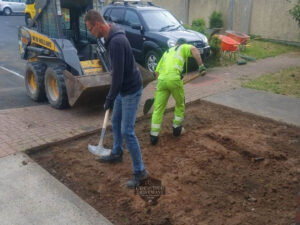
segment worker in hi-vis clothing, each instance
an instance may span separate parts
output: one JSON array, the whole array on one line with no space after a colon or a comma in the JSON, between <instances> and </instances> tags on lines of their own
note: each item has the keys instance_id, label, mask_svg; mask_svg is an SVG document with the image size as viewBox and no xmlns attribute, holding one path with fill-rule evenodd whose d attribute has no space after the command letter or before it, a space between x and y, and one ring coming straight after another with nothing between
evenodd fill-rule
<instances>
[{"instance_id":1,"label":"worker in hi-vis clothing","mask_svg":"<svg viewBox=\"0 0 300 225\"><path fill-rule=\"evenodd\" d=\"M182 81L183 75L184 65L187 61L189 57L193 57L196 61L199 67L198 72L204 75L206 69L202 62L201 56L199 50L192 45L186 43L186 39L180 38L177 42L175 46L166 51L163 55L156 68L155 74L158 79L154 100L154 110L152 116L151 127L150 140L152 145L157 144L159 138L158 138L162 123L165 110L168 100L171 94L173 96L176 102L174 114L173 127L173 135L178 137L181 133L183 128L182 124L184 117L185 105L184 94L183 79Z\"/></svg>"}]
</instances>

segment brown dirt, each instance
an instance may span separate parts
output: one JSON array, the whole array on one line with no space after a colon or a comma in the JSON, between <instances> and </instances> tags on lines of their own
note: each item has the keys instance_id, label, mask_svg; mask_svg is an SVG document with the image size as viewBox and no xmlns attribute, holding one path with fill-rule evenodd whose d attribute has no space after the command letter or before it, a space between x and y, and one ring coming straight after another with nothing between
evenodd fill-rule
<instances>
[{"instance_id":1,"label":"brown dirt","mask_svg":"<svg viewBox=\"0 0 300 225\"><path fill-rule=\"evenodd\" d=\"M132 172L131 159L126 149L122 163L112 165L100 164L87 150L88 143L97 144L99 133L34 153L30 156L106 217L114 224L127 225L149 224L158 225L179 224L195 224L262 225L269 224L288 225L293 223L296 210L296 195L299 190L300 176L300 129L281 123L210 103L199 101L188 106L184 123L187 132L178 138L173 137L171 133L172 113L167 113L158 145L154 147L149 144L150 117L138 121L136 125L136 131L142 148L145 165L153 177L161 180L166 189L166 194L160 197L156 206L146 206L145 202L132 190L128 190L125 185ZM105 146L112 147L112 132L108 129ZM259 157L264 157L263 161L254 161Z\"/></svg>"}]
</instances>

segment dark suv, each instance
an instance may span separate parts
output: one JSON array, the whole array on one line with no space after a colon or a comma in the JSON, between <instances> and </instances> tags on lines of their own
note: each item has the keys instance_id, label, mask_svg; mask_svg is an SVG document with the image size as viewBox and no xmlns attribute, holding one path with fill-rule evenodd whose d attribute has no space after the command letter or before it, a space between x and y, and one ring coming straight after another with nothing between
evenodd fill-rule
<instances>
[{"instance_id":1,"label":"dark suv","mask_svg":"<svg viewBox=\"0 0 300 225\"><path fill-rule=\"evenodd\" d=\"M206 36L198 32L188 30L183 27L181 22L176 19L170 12L162 8L155 6L149 2L144 3L139 1L133 2L121 1L123 2L114 2L104 7L102 11L102 14L107 22L114 22L123 28L130 43L134 53L136 60L145 64L145 67L151 71L154 71L161 56L167 49L175 45L176 41L180 38L185 38L187 42L197 47L199 50L203 59L207 58L210 53L210 48Z\"/></svg>"}]
</instances>

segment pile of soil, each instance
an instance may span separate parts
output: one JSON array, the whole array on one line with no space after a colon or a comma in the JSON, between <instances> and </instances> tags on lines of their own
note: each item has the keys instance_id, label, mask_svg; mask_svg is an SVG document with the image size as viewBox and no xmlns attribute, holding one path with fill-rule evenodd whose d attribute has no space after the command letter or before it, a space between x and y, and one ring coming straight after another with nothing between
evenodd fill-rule
<instances>
[{"instance_id":1,"label":"pile of soil","mask_svg":"<svg viewBox=\"0 0 300 225\"><path fill-rule=\"evenodd\" d=\"M149 141L150 123L150 116L145 117L137 122L135 128L142 149L144 162L152 177L161 180L166 189L166 194L160 197L157 205L149 206L132 190L126 189L126 181L131 177L132 167L130 155L126 149L122 164L101 164L96 159L86 148L89 143L97 145L99 133L60 145L51 147L35 153L30 154L32 158L102 214L115 224L126 225L151 224L155 225L184 224L209 224L252 225L273 224L282 225L293 224L296 211L296 196L299 191L300 176L300 128L291 126L225 107L201 101L197 101L187 107L184 124L186 132L176 139L172 134L172 111L166 114L158 146L151 146ZM112 132L109 128L105 139L105 146L112 148Z\"/></svg>"}]
</instances>

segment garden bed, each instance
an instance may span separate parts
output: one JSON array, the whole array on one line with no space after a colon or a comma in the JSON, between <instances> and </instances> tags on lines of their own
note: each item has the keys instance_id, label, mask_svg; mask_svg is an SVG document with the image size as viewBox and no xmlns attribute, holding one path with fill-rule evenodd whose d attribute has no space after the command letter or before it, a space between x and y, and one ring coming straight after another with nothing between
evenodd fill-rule
<instances>
[{"instance_id":1,"label":"garden bed","mask_svg":"<svg viewBox=\"0 0 300 225\"><path fill-rule=\"evenodd\" d=\"M88 152L87 147L89 143L94 144L98 143L99 133L29 154L33 159L97 210L115 224L126 225L151 224L156 225L181 224L228 224L232 225L237 224L247 225L270 224L287 225L293 223L296 210L296 196L299 191L300 161L300 128L291 126L225 107L201 101L197 101L187 107L184 124L186 132L178 138L172 137L172 112L166 114L158 146L151 146L149 141L150 123L150 116L140 119L136 124L136 132L139 139L143 154L144 162L152 177L161 180L162 184L166 189L166 193L159 198L157 205L149 206L134 191L126 188L126 181L131 177L132 169L131 159L126 149L122 164L100 164L93 155ZM112 147L112 133L109 127L105 140L105 147Z\"/></svg>"}]
</instances>

